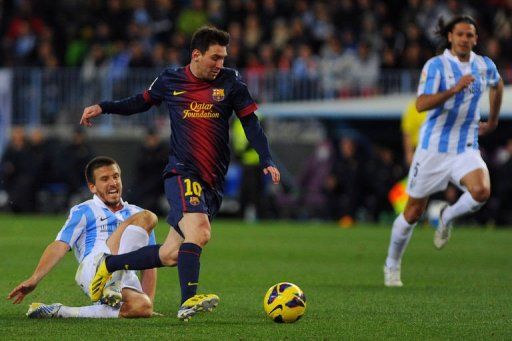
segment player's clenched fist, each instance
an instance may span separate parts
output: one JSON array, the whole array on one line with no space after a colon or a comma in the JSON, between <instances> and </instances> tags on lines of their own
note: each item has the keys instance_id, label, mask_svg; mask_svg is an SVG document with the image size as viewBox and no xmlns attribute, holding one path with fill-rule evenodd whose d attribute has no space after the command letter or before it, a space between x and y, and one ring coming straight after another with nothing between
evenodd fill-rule
<instances>
[{"instance_id":1,"label":"player's clenched fist","mask_svg":"<svg viewBox=\"0 0 512 341\"><path fill-rule=\"evenodd\" d=\"M461 77L459 81L455 87L455 92L457 93L468 87L475 79L473 75L468 74Z\"/></svg>"}]
</instances>

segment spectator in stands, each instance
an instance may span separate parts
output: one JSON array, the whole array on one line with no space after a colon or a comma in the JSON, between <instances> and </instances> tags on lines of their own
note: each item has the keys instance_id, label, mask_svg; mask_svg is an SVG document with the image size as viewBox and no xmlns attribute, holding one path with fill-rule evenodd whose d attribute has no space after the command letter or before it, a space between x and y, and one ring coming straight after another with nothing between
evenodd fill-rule
<instances>
[{"instance_id":1,"label":"spectator in stands","mask_svg":"<svg viewBox=\"0 0 512 341\"><path fill-rule=\"evenodd\" d=\"M59 141L53 138L49 138L42 128L36 128L31 131L29 147L32 167L32 175L34 183L35 205L34 209L36 212L51 213L57 213L67 208L67 186L63 178L62 160L60 160L61 147Z\"/></svg>"},{"instance_id":2,"label":"spectator in stands","mask_svg":"<svg viewBox=\"0 0 512 341\"><path fill-rule=\"evenodd\" d=\"M105 7L100 10L97 14L101 21L108 24L109 30L111 35L111 39L114 40L124 39L126 32L126 28L130 22L131 16L131 9L125 7L121 0L110 0L104 3Z\"/></svg>"},{"instance_id":3,"label":"spectator in stands","mask_svg":"<svg viewBox=\"0 0 512 341\"><path fill-rule=\"evenodd\" d=\"M255 222L262 215L262 202L263 198L262 194L264 186L263 179L259 165L259 157L257 152L251 146L247 139L240 120L234 120L231 129L231 142L235 157L242 167L242 178L240 190L240 210L245 221L251 223Z\"/></svg>"},{"instance_id":4,"label":"spectator in stands","mask_svg":"<svg viewBox=\"0 0 512 341\"><path fill-rule=\"evenodd\" d=\"M359 94L364 96L377 94L377 90L376 88L380 73L379 70L380 61L379 57L371 47L368 42L362 41L358 46L357 53L354 65L350 70L352 77L352 86L357 87Z\"/></svg>"},{"instance_id":5,"label":"spectator in stands","mask_svg":"<svg viewBox=\"0 0 512 341\"><path fill-rule=\"evenodd\" d=\"M68 195L68 201L70 205L80 201L82 194L89 195L89 192L86 183L81 175L83 170L87 164L94 156L94 150L87 141L87 137L85 132L80 126L74 130L70 144L64 147L60 164L64 167L61 171L65 176L67 185Z\"/></svg>"},{"instance_id":6,"label":"spectator in stands","mask_svg":"<svg viewBox=\"0 0 512 341\"><path fill-rule=\"evenodd\" d=\"M313 55L311 47L306 44L300 44L298 52L298 57L293 61L291 70L294 80L294 89L293 89L295 98L308 99L316 98L319 95L315 92L318 88L318 71L319 65L318 58Z\"/></svg>"},{"instance_id":7,"label":"spectator in stands","mask_svg":"<svg viewBox=\"0 0 512 341\"><path fill-rule=\"evenodd\" d=\"M364 193L364 206L368 212L368 218L374 222L378 222L383 214L388 213L392 214L393 212L391 205L388 200L388 193L395 183L402 177L403 171L402 167L396 163L393 151L389 148L382 146L374 146L371 157L364 163L365 180Z\"/></svg>"},{"instance_id":8,"label":"spectator in stands","mask_svg":"<svg viewBox=\"0 0 512 341\"><path fill-rule=\"evenodd\" d=\"M147 2L151 19L152 24L151 25L152 32L155 42L163 43L167 43L176 25L176 18L180 12L177 6L177 2L170 0L159 0Z\"/></svg>"},{"instance_id":9,"label":"spectator in stands","mask_svg":"<svg viewBox=\"0 0 512 341\"><path fill-rule=\"evenodd\" d=\"M354 137L350 136L344 136L339 140L337 154L329 175L326 179L326 187L328 198L328 205L330 208L330 216L334 219L336 219L341 227L350 227L355 221L357 210L362 204L362 192L364 188L364 164L358 151L358 145Z\"/></svg>"},{"instance_id":10,"label":"spectator in stands","mask_svg":"<svg viewBox=\"0 0 512 341\"><path fill-rule=\"evenodd\" d=\"M133 182L132 190L130 196L130 202L146 208L160 216L164 214L161 203L163 198L165 204L164 191L164 186L161 173L167 162L168 150L167 146L160 138L156 130L150 127L146 133L143 144L140 148L137 154L137 159L135 163L135 178Z\"/></svg>"},{"instance_id":11,"label":"spectator in stands","mask_svg":"<svg viewBox=\"0 0 512 341\"><path fill-rule=\"evenodd\" d=\"M208 15L206 12L204 2L203 0L191 0L191 6L183 9L180 14L177 20L177 27L179 31L187 35L187 36L191 36L194 31L200 27L206 25L208 22Z\"/></svg>"},{"instance_id":12,"label":"spectator in stands","mask_svg":"<svg viewBox=\"0 0 512 341\"><path fill-rule=\"evenodd\" d=\"M108 65L108 58L104 47L100 44L96 43L92 47L89 53L85 59L81 69L81 75L83 80L87 83L97 81L99 77L106 74Z\"/></svg>"},{"instance_id":13,"label":"spectator in stands","mask_svg":"<svg viewBox=\"0 0 512 341\"><path fill-rule=\"evenodd\" d=\"M148 68L153 66L153 61L140 41L133 41L130 45L130 50L131 54L130 57L130 61L128 65L131 68Z\"/></svg>"},{"instance_id":14,"label":"spectator in stands","mask_svg":"<svg viewBox=\"0 0 512 341\"><path fill-rule=\"evenodd\" d=\"M36 179L33 169L32 156L29 145L26 139L24 127L18 126L12 129L10 142L3 156L0 166L0 174L6 190L8 197L10 209L15 213L25 213L34 211L36 202L35 189L35 183Z\"/></svg>"},{"instance_id":15,"label":"spectator in stands","mask_svg":"<svg viewBox=\"0 0 512 341\"><path fill-rule=\"evenodd\" d=\"M299 191L297 201L297 213L299 218L310 219L324 219L328 216L327 201L328 198L325 187L325 180L329 175L332 169L334 158L332 145L327 141L323 141L317 145L312 155L306 158L297 180L297 183Z\"/></svg>"},{"instance_id":16,"label":"spectator in stands","mask_svg":"<svg viewBox=\"0 0 512 341\"><path fill-rule=\"evenodd\" d=\"M504 147L500 149L497 160L495 170L492 174L495 179L493 189L494 196L496 199L496 207L494 208L496 223L507 225L512 225L512 200L509 199L512 198L512 138L508 138Z\"/></svg>"}]
</instances>

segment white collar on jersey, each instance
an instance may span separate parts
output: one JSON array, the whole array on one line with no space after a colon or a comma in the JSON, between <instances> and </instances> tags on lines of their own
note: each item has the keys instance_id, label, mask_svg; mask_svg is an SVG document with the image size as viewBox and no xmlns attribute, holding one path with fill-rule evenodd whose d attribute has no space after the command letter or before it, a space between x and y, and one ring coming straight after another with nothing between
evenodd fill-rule
<instances>
[{"instance_id":1,"label":"white collar on jersey","mask_svg":"<svg viewBox=\"0 0 512 341\"><path fill-rule=\"evenodd\" d=\"M461 64L465 62L461 62L457 57L453 55L449 49L445 49L443 55L450 60L451 60L459 64ZM472 63L474 60L476 56L476 54L472 51L471 50L470 55L469 63Z\"/></svg>"},{"instance_id":2,"label":"white collar on jersey","mask_svg":"<svg viewBox=\"0 0 512 341\"><path fill-rule=\"evenodd\" d=\"M110 208L95 194L94 193L93 199L94 203L100 207L110 210ZM124 209L125 203L122 198L120 200L121 204L123 207Z\"/></svg>"}]
</instances>

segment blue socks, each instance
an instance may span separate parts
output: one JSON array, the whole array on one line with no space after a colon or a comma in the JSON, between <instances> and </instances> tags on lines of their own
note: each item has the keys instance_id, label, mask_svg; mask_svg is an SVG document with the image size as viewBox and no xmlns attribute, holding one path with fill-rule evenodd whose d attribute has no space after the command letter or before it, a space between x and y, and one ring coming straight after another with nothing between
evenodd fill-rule
<instances>
[{"instance_id":1,"label":"blue socks","mask_svg":"<svg viewBox=\"0 0 512 341\"><path fill-rule=\"evenodd\" d=\"M140 270L163 267L162 263L159 256L159 250L162 245L149 245L128 253L117 255L111 255L106 257L106 264L107 270L111 273L118 270Z\"/></svg>"},{"instance_id":2,"label":"blue socks","mask_svg":"<svg viewBox=\"0 0 512 341\"><path fill-rule=\"evenodd\" d=\"M200 265L200 257L202 249L200 246L192 243L183 243L179 249L177 265L181 289L182 299L181 303L185 302L188 299L196 294L198 285Z\"/></svg>"}]
</instances>

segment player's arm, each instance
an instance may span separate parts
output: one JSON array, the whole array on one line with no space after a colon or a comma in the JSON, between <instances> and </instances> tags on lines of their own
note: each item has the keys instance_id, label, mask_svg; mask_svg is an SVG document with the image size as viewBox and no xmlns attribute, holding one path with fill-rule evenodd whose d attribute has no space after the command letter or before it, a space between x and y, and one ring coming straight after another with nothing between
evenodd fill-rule
<instances>
[{"instance_id":1,"label":"player's arm","mask_svg":"<svg viewBox=\"0 0 512 341\"><path fill-rule=\"evenodd\" d=\"M427 111L437 107L441 105L458 93L462 91L470 85L474 81L474 77L468 74L461 77L461 78L457 84L451 88L445 91L432 94L422 94L417 98L416 103L416 109L420 112Z\"/></svg>"},{"instance_id":2,"label":"player's arm","mask_svg":"<svg viewBox=\"0 0 512 341\"><path fill-rule=\"evenodd\" d=\"M103 101L97 104L85 108L80 122L81 125L92 126L91 119L105 113L109 114L130 115L137 113L144 112L150 109L153 103L149 99L147 92L119 100L107 101Z\"/></svg>"},{"instance_id":3,"label":"player's arm","mask_svg":"<svg viewBox=\"0 0 512 341\"><path fill-rule=\"evenodd\" d=\"M267 139L257 117L254 113L250 114L240 118L241 123L247 138L250 144L257 152L260 158L260 163L263 168L264 175L270 174L274 183L277 184L280 180L280 173L272 159Z\"/></svg>"},{"instance_id":4,"label":"player's arm","mask_svg":"<svg viewBox=\"0 0 512 341\"><path fill-rule=\"evenodd\" d=\"M141 284L143 292L147 294L153 303L154 301L155 294L156 290L157 276L157 270L158 269L154 268L153 269L149 269L141 271Z\"/></svg>"},{"instance_id":5,"label":"player's arm","mask_svg":"<svg viewBox=\"0 0 512 341\"><path fill-rule=\"evenodd\" d=\"M489 116L487 122L480 122L479 133L480 135L484 135L494 130L497 126L502 102L504 87L503 81L500 79L496 86L490 87L489 92L489 97L490 107Z\"/></svg>"},{"instance_id":6,"label":"player's arm","mask_svg":"<svg viewBox=\"0 0 512 341\"><path fill-rule=\"evenodd\" d=\"M25 296L34 290L38 284L60 261L69 250L70 249L69 245L62 241L56 240L47 246L41 257L37 266L30 278L22 282L9 293L7 299L13 299L13 304L21 303Z\"/></svg>"}]
</instances>

